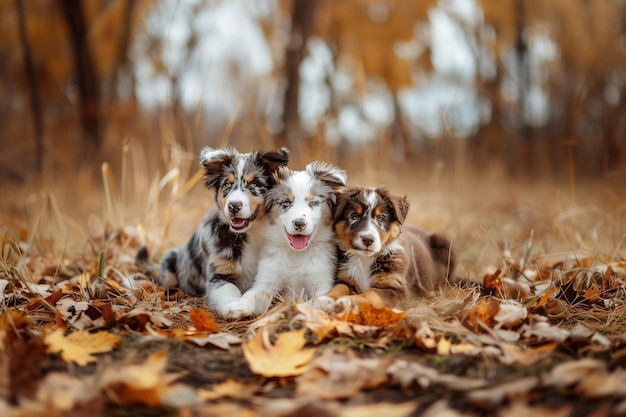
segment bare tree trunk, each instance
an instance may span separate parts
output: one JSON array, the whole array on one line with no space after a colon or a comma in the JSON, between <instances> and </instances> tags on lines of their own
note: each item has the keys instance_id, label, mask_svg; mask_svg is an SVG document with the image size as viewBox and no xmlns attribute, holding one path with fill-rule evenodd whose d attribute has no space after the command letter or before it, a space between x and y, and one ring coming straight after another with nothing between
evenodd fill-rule
<instances>
[{"instance_id":1,"label":"bare tree trunk","mask_svg":"<svg viewBox=\"0 0 626 417\"><path fill-rule=\"evenodd\" d=\"M532 159L531 152L532 142L532 130L525 117L527 102L527 94L530 84L528 46L524 35L524 31L526 24L526 11L524 3L525 0L518 0L515 2L516 30L517 36L515 48L517 58L518 84L519 125L518 130L521 139L517 145L521 145L522 159L521 157L523 174L528 174L534 171L531 166ZM509 155L513 158L512 163L517 159L517 155Z\"/></svg>"},{"instance_id":2,"label":"bare tree trunk","mask_svg":"<svg viewBox=\"0 0 626 417\"><path fill-rule=\"evenodd\" d=\"M78 85L80 96L80 109L82 130L85 136L85 156L91 160L101 143L99 109L99 84L87 41L87 29L83 12L81 0L59 0L68 25L74 56L78 80Z\"/></svg>"},{"instance_id":3,"label":"bare tree trunk","mask_svg":"<svg viewBox=\"0 0 626 417\"><path fill-rule=\"evenodd\" d=\"M38 173L41 173L43 168L43 156L44 152L43 139L43 116L41 106L41 97L39 87L34 68L31 49L28 37L25 14L22 0L15 0L15 5L18 17L19 29L19 34L22 45L24 57L24 61L29 87L31 111L35 129L35 140L36 148L35 152L36 158L36 166Z\"/></svg>"},{"instance_id":4,"label":"bare tree trunk","mask_svg":"<svg viewBox=\"0 0 626 417\"><path fill-rule=\"evenodd\" d=\"M294 0L294 5L292 15L292 24L290 38L286 52L286 70L287 86L283 102L283 129L278 138L278 142L279 146L287 146L295 150L298 145L298 139L300 135L300 121L298 109L299 86L300 82L299 69L305 54L307 42L310 35L314 20L315 10L317 6L317 0Z\"/></svg>"},{"instance_id":5,"label":"bare tree trunk","mask_svg":"<svg viewBox=\"0 0 626 417\"><path fill-rule=\"evenodd\" d=\"M130 95L131 101L136 102L135 89L135 79L132 71L129 67L128 52L130 44L130 40L132 31L131 24L132 26L132 17L136 4L136 0L126 0L126 8L124 12L123 29L120 43L118 61L118 69L115 81L113 85L115 90L116 90L115 97L119 96L117 93L119 78L121 76L128 76L131 80Z\"/></svg>"}]
</instances>

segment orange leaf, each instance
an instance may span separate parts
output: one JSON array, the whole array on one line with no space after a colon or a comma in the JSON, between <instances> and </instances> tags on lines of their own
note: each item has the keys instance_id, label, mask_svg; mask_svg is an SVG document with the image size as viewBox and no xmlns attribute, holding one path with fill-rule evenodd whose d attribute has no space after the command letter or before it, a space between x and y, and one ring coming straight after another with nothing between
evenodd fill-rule
<instances>
[{"instance_id":1,"label":"orange leaf","mask_svg":"<svg viewBox=\"0 0 626 417\"><path fill-rule=\"evenodd\" d=\"M206 312L202 310L193 308L189 314L195 328L199 331L204 331L212 333L216 333L221 332L214 318Z\"/></svg>"},{"instance_id":2,"label":"orange leaf","mask_svg":"<svg viewBox=\"0 0 626 417\"><path fill-rule=\"evenodd\" d=\"M483 284L485 288L494 290L498 288L500 285L500 276L502 271L499 267L494 273L485 275L484 279L483 280Z\"/></svg>"},{"instance_id":3,"label":"orange leaf","mask_svg":"<svg viewBox=\"0 0 626 417\"><path fill-rule=\"evenodd\" d=\"M547 289L542 296L533 303L532 307L539 307L544 305L549 301L551 297L556 291L556 287L552 287L548 289Z\"/></svg>"},{"instance_id":4,"label":"orange leaf","mask_svg":"<svg viewBox=\"0 0 626 417\"><path fill-rule=\"evenodd\" d=\"M495 316L499 310L500 301L494 298L486 298L481 300L479 304L475 307L472 310L469 317L469 322L473 327L478 327L479 321L484 323L491 327L495 324Z\"/></svg>"},{"instance_id":5,"label":"orange leaf","mask_svg":"<svg viewBox=\"0 0 626 417\"><path fill-rule=\"evenodd\" d=\"M406 316L406 312L402 311L398 311L385 307L377 308L370 304L360 303L356 312L354 308L337 319L342 320L355 324L379 327L389 327L394 326L404 319Z\"/></svg>"}]
</instances>

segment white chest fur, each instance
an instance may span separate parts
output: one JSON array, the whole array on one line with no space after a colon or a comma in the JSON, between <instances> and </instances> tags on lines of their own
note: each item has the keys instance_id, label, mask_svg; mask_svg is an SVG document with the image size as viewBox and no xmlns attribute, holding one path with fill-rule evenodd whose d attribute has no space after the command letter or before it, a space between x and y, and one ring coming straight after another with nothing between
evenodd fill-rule
<instances>
[{"instance_id":1,"label":"white chest fur","mask_svg":"<svg viewBox=\"0 0 626 417\"><path fill-rule=\"evenodd\" d=\"M353 255L350 259L347 266L347 272L353 279L359 292L363 292L369 289L370 285L372 264L375 262L376 257L366 257L357 255Z\"/></svg>"}]
</instances>

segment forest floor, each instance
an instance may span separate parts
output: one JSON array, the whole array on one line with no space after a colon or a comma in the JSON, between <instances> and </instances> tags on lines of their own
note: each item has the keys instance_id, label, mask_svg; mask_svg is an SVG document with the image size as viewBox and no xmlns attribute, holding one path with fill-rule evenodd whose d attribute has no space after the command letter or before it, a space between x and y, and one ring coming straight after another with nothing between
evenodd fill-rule
<instances>
[{"instance_id":1,"label":"forest floor","mask_svg":"<svg viewBox=\"0 0 626 417\"><path fill-rule=\"evenodd\" d=\"M4 416L133 416L137 415L348 416L597 416L626 414L626 201L621 191L599 183L574 188L542 184L512 184L486 180L475 183L386 184L394 191L407 193L412 203L408 221L451 235L460 260L457 274L466 280L443 287L435 297L416 300L407 312L363 306L359 311L326 313L308 304L282 302L257 320L222 321L207 304L174 290L163 291L139 273L133 257L140 246L147 245L155 262L168 246L183 244L214 197L200 191L198 199L184 193L163 200L164 180L136 213L126 207L123 190L120 194L109 185L83 201L96 209L87 216L71 216L72 199L49 192L34 192L5 207L0 224L0 414Z\"/></svg>"}]
</instances>

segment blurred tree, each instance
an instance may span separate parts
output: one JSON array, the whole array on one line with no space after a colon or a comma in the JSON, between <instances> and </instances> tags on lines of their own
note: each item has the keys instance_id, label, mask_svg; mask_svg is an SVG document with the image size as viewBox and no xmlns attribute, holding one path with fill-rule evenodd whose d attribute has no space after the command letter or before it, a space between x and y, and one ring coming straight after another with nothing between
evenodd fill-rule
<instances>
[{"instance_id":1,"label":"blurred tree","mask_svg":"<svg viewBox=\"0 0 626 417\"><path fill-rule=\"evenodd\" d=\"M87 142L88 150L86 156L91 160L101 143L100 120L100 85L93 62L89 45L87 41L87 27L83 11L82 0L58 0L64 13L69 30L74 59L79 95L79 109L81 116L81 126Z\"/></svg>"},{"instance_id":2,"label":"blurred tree","mask_svg":"<svg viewBox=\"0 0 626 417\"><path fill-rule=\"evenodd\" d=\"M278 146L287 146L295 151L299 148L299 143L302 137L299 114L300 68L303 59L306 53L307 42L311 34L314 22L318 0L294 0L291 15L291 27L285 53L285 75L287 82L283 103L283 130L278 136Z\"/></svg>"},{"instance_id":3,"label":"blurred tree","mask_svg":"<svg viewBox=\"0 0 626 417\"><path fill-rule=\"evenodd\" d=\"M38 174L42 172L44 147L43 146L43 119L41 105L41 98L39 88L39 83L36 76L32 56L30 42L28 38L27 24L22 0L15 0L16 12L18 17L19 27L19 34L23 49L24 61L24 65L29 86L31 109L35 133L36 147L35 151L36 155L36 166Z\"/></svg>"}]
</instances>

